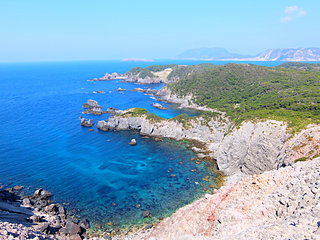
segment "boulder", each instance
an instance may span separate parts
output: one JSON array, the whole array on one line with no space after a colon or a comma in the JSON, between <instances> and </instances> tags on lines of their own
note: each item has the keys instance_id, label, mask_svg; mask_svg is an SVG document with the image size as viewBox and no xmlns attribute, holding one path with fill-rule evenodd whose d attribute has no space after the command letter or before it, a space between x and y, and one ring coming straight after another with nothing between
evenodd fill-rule
<instances>
[{"instance_id":1,"label":"boulder","mask_svg":"<svg viewBox=\"0 0 320 240\"><path fill-rule=\"evenodd\" d=\"M130 140L129 145L136 145L137 144L136 139L131 139L131 142Z\"/></svg>"},{"instance_id":2,"label":"boulder","mask_svg":"<svg viewBox=\"0 0 320 240\"><path fill-rule=\"evenodd\" d=\"M43 199L47 199L53 196L54 195L50 192L45 190L42 190L40 194L40 198Z\"/></svg>"},{"instance_id":3,"label":"boulder","mask_svg":"<svg viewBox=\"0 0 320 240\"><path fill-rule=\"evenodd\" d=\"M85 229L86 229L90 228L90 224L88 220L86 219L82 219L84 220L81 220L79 224L80 226L81 227Z\"/></svg>"},{"instance_id":4,"label":"boulder","mask_svg":"<svg viewBox=\"0 0 320 240\"><path fill-rule=\"evenodd\" d=\"M41 223L35 226L34 227L35 230L38 231L46 233L48 233L49 229L49 223L45 222L46 223Z\"/></svg>"},{"instance_id":5,"label":"boulder","mask_svg":"<svg viewBox=\"0 0 320 240\"><path fill-rule=\"evenodd\" d=\"M24 198L22 202L23 206L27 207L31 207L32 205L32 203L30 199L28 198Z\"/></svg>"},{"instance_id":6,"label":"boulder","mask_svg":"<svg viewBox=\"0 0 320 240\"><path fill-rule=\"evenodd\" d=\"M126 91L126 89L122 89L120 86L118 89L115 90L121 92L123 91Z\"/></svg>"},{"instance_id":7,"label":"boulder","mask_svg":"<svg viewBox=\"0 0 320 240\"><path fill-rule=\"evenodd\" d=\"M81 233L81 229L79 225L71 221L69 221L67 222L65 227L60 229L59 232L65 234L69 235L73 235L80 234Z\"/></svg>"}]
</instances>

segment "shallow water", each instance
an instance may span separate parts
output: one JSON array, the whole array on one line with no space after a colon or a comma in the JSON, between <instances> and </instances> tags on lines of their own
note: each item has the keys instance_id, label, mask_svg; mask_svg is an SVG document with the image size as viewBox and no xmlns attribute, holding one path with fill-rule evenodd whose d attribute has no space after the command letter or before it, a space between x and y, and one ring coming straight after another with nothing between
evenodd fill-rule
<instances>
[{"instance_id":1,"label":"shallow water","mask_svg":"<svg viewBox=\"0 0 320 240\"><path fill-rule=\"evenodd\" d=\"M184 113L195 115L196 111L179 109L173 104L162 103L169 110L159 110L149 105L156 101L143 93L128 91L121 93L113 91L119 87L129 90L141 86L131 83L123 83L118 81L88 82L87 79L101 76L106 72L124 72L135 66L147 66L151 63L132 63L101 61L95 62L33 63L0 64L0 184L22 185L26 187L26 192L31 192L36 188L41 187L53 192L55 201L68 204L68 209L77 209L76 214L96 223L112 222L118 225L136 223L142 220L143 210L149 210L157 218L165 216L203 194L203 188L210 184L201 179L208 175L212 176L211 181L215 181L214 173L210 172L205 163L199 165L189 160L195 156L184 144L170 140L156 142L152 139L142 138L137 132L100 132L96 130L91 132L79 125L79 116L83 110L81 105L89 99L96 99L104 108L111 107L122 109L133 107L144 107L162 117L169 118ZM131 138L136 138L138 143L135 147L127 145ZM108 115L92 116L95 120L106 119ZM161 84L142 86L143 87L161 88ZM106 94L93 94L98 90L105 90ZM140 204L140 208L135 207Z\"/></svg>"}]
</instances>

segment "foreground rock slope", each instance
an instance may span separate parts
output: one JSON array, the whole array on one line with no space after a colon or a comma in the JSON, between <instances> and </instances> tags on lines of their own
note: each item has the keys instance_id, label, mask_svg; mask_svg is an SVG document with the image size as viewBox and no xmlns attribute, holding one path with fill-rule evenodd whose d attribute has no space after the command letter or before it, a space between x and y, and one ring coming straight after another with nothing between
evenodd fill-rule
<instances>
[{"instance_id":1,"label":"foreground rock slope","mask_svg":"<svg viewBox=\"0 0 320 240\"><path fill-rule=\"evenodd\" d=\"M207 194L204 198L198 200L191 204L180 209L170 217L161 222L154 231L146 236L141 237L140 239L158 240L180 240L241 239L320 239L320 157L311 161L297 163L292 166L266 172L259 175L253 175L226 185L221 188L211 195Z\"/></svg>"}]
</instances>

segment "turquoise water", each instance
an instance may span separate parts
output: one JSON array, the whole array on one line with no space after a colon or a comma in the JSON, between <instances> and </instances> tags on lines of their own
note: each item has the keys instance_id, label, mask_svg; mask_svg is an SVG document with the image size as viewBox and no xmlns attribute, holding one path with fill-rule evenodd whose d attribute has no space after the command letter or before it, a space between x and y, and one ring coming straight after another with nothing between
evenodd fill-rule
<instances>
[{"instance_id":1,"label":"turquoise water","mask_svg":"<svg viewBox=\"0 0 320 240\"><path fill-rule=\"evenodd\" d=\"M26 187L26 192L31 192L36 188L41 187L53 192L55 201L68 204L69 209L75 209L78 216L88 218L91 222L100 223L113 222L117 225L140 222L144 210L150 210L153 216L159 218L192 201L203 193L203 186L208 184L201 179L208 175L215 177L207 168L206 163L198 165L189 160L195 156L185 145L171 140L156 142L152 139L141 138L137 132L100 132L96 130L91 132L79 125L79 116L83 110L81 105L89 99L96 99L104 108L111 107L126 109L132 107L143 107L165 118L173 117L181 113L196 115L194 111L177 109L175 105L163 103L169 110L154 109L150 104L156 101L142 93L127 91L121 94L114 90L119 87L129 89L141 86L130 83L122 83L118 81L90 82L85 80L101 76L106 72L124 72L135 66L147 66L151 63L138 63L99 61L93 62L29 63L0 64L0 184L22 185ZM131 138L136 138L138 143L135 147L127 145ZM106 119L108 115L92 116L95 120ZM106 94L92 94L98 90L105 90ZM160 88L162 84L157 84L147 87ZM178 63L189 64L187 60ZM140 204L141 208L136 208L135 204Z\"/></svg>"}]
</instances>

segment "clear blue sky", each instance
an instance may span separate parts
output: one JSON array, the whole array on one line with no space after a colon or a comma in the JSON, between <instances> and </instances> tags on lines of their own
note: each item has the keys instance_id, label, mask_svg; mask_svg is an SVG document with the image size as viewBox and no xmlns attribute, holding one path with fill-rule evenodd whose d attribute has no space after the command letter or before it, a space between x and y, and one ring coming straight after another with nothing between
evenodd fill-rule
<instances>
[{"instance_id":1,"label":"clear blue sky","mask_svg":"<svg viewBox=\"0 0 320 240\"><path fill-rule=\"evenodd\" d=\"M0 61L23 61L80 60L136 58L152 58L157 59L174 57L186 49L202 47L222 47L237 53L255 54L269 48L304 47L320 47L320 0L229 0L225 1L207 0L163 0L159 1L145 0L10 0L0 0Z\"/></svg>"}]
</instances>

